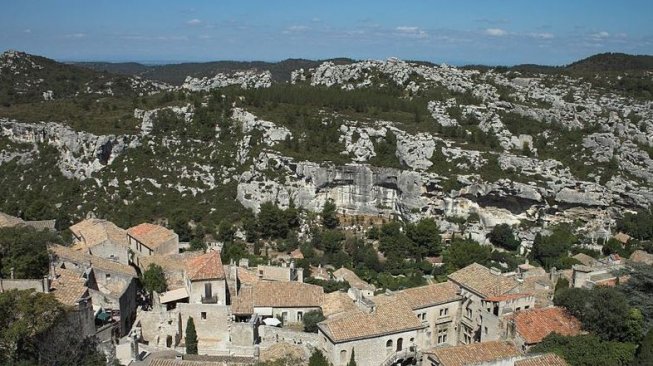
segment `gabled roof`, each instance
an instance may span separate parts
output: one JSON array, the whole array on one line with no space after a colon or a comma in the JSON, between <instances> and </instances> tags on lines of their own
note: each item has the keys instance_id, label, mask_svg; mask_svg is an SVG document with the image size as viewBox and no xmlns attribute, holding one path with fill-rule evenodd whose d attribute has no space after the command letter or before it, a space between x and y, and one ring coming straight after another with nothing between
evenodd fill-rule
<instances>
[{"instance_id":1,"label":"gabled roof","mask_svg":"<svg viewBox=\"0 0 653 366\"><path fill-rule=\"evenodd\" d=\"M322 305L322 309L323 315L327 318L342 313L351 311L356 309L356 305L352 299L349 295L343 292L339 291L333 291L335 292L328 293L324 295L324 301Z\"/></svg>"},{"instance_id":2,"label":"gabled roof","mask_svg":"<svg viewBox=\"0 0 653 366\"><path fill-rule=\"evenodd\" d=\"M448 278L459 285L476 293L484 297L494 296L504 294L517 287L518 283L515 279L498 274L493 273L490 269L477 263L472 264L449 275Z\"/></svg>"},{"instance_id":3,"label":"gabled roof","mask_svg":"<svg viewBox=\"0 0 653 366\"><path fill-rule=\"evenodd\" d=\"M489 297L485 299L485 301L494 302L504 302L518 299L533 296L532 294L528 293L517 293L515 294L507 294Z\"/></svg>"},{"instance_id":4,"label":"gabled roof","mask_svg":"<svg viewBox=\"0 0 653 366\"><path fill-rule=\"evenodd\" d=\"M253 287L242 287L236 296L233 297L231 303L231 310L233 314L240 315L246 315L253 314Z\"/></svg>"},{"instance_id":5,"label":"gabled roof","mask_svg":"<svg viewBox=\"0 0 653 366\"><path fill-rule=\"evenodd\" d=\"M409 305L404 301L399 299L378 304L374 310L370 313L358 309L346 312L317 324L322 331L334 343L377 337L389 334L419 329L425 327L415 315Z\"/></svg>"},{"instance_id":6,"label":"gabled roof","mask_svg":"<svg viewBox=\"0 0 653 366\"><path fill-rule=\"evenodd\" d=\"M225 279L225 274L219 251L211 251L198 257L192 258L186 261L186 267L187 277L192 281L219 279Z\"/></svg>"},{"instance_id":7,"label":"gabled roof","mask_svg":"<svg viewBox=\"0 0 653 366\"><path fill-rule=\"evenodd\" d=\"M88 219L71 226L70 229L76 237L83 238L83 242L79 243L80 247L92 247L108 240L114 243L127 247L129 246L125 230L118 227L110 221L97 219Z\"/></svg>"},{"instance_id":8,"label":"gabled roof","mask_svg":"<svg viewBox=\"0 0 653 366\"><path fill-rule=\"evenodd\" d=\"M455 301L460 300L462 297L458 294L459 288L457 285L452 282L448 281L447 282L439 283L402 290L393 295L404 299L409 306L414 310L416 310L428 307Z\"/></svg>"},{"instance_id":9,"label":"gabled roof","mask_svg":"<svg viewBox=\"0 0 653 366\"><path fill-rule=\"evenodd\" d=\"M565 309L558 307L552 307L548 308L523 310L516 313L511 317L514 321L516 330L525 341L526 344L535 344L541 342L545 337L551 333L555 333L566 336L574 336L580 334L581 330L581 325L580 321L568 313Z\"/></svg>"},{"instance_id":10,"label":"gabled roof","mask_svg":"<svg viewBox=\"0 0 653 366\"><path fill-rule=\"evenodd\" d=\"M259 281L253 285L253 294L252 298L254 307L319 307L323 304L324 291L321 286L292 281L288 282L277 282Z\"/></svg>"},{"instance_id":11,"label":"gabled roof","mask_svg":"<svg viewBox=\"0 0 653 366\"><path fill-rule=\"evenodd\" d=\"M110 273L122 274L132 277L137 277L136 270L131 266L119 263L89 254L87 251L81 250L74 250L69 247L62 246L57 244L50 244L48 248L55 256L66 261L74 263L85 269L91 267Z\"/></svg>"},{"instance_id":12,"label":"gabled roof","mask_svg":"<svg viewBox=\"0 0 653 366\"><path fill-rule=\"evenodd\" d=\"M148 223L142 223L127 230L128 234L151 249L155 249L165 242L176 237L176 234L172 231L162 226Z\"/></svg>"},{"instance_id":13,"label":"gabled roof","mask_svg":"<svg viewBox=\"0 0 653 366\"><path fill-rule=\"evenodd\" d=\"M345 280L351 285L349 286L359 289L372 291L376 290L374 286L366 282L359 277L351 270L343 267L333 272L333 276L336 278Z\"/></svg>"},{"instance_id":14,"label":"gabled roof","mask_svg":"<svg viewBox=\"0 0 653 366\"><path fill-rule=\"evenodd\" d=\"M69 306L76 306L80 300L88 296L88 289L85 285L85 279L81 277L81 275L73 271L66 269L56 269L56 278L52 280L50 287L52 292L57 300L63 304Z\"/></svg>"},{"instance_id":15,"label":"gabled roof","mask_svg":"<svg viewBox=\"0 0 653 366\"><path fill-rule=\"evenodd\" d=\"M434 348L424 352L429 354L429 358L433 358L438 361L441 366L458 366L475 365L508 358L519 356L520 353L513 343L506 341L488 341L490 342L475 343L450 347L444 347Z\"/></svg>"},{"instance_id":16,"label":"gabled roof","mask_svg":"<svg viewBox=\"0 0 653 366\"><path fill-rule=\"evenodd\" d=\"M590 266L594 265L597 261L592 257L586 254L582 253L579 253L571 257L577 260L582 264L586 266Z\"/></svg>"},{"instance_id":17,"label":"gabled roof","mask_svg":"<svg viewBox=\"0 0 653 366\"><path fill-rule=\"evenodd\" d=\"M537 355L526 358L515 362L513 366L568 366L568 363L562 358L556 354L552 353L546 353L548 354Z\"/></svg>"}]
</instances>

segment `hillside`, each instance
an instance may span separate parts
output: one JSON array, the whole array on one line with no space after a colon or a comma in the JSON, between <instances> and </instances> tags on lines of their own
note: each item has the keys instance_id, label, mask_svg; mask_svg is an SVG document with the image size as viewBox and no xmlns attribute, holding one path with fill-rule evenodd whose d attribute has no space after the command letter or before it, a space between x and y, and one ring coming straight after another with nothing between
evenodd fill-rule
<instances>
[{"instance_id":1,"label":"hillside","mask_svg":"<svg viewBox=\"0 0 653 366\"><path fill-rule=\"evenodd\" d=\"M273 81L288 81L292 71L302 68L309 68L316 67L323 62L330 61L340 64L348 64L354 60L342 58L322 61L316 61L301 59L289 59L274 63L258 61L251 62L233 61L224 61L197 63L188 63L157 65L145 65L137 63L119 63L85 62L74 63L77 65L99 71L139 77L163 82L175 85L181 85L188 75L195 78L212 77L218 73L233 73L238 71L255 70L269 70L272 74Z\"/></svg>"},{"instance_id":2,"label":"hillside","mask_svg":"<svg viewBox=\"0 0 653 366\"><path fill-rule=\"evenodd\" d=\"M544 224L571 223L589 238L606 237L622 211L648 207L653 200L653 113L646 95L634 96L608 83L598 84L564 73L525 74L514 70L478 70L400 61L326 62L290 72L291 83L277 82L270 70L242 70L199 78L185 77L182 85L154 89L147 95L137 88L110 96L72 91L63 99L38 99L45 85L64 90L69 78L83 80L73 85L121 77L109 74L63 65L29 55L14 53L10 62L3 54L2 77L21 81L2 88L6 96L23 84L28 99L12 99L12 105L0 108L0 211L30 219L57 217L61 228L89 214L109 219L124 227L152 219L215 228L223 221L240 225L247 212L258 212L266 202L318 213L327 200L333 200L339 212L349 217L399 218L408 222L432 216L443 231L463 232L482 242L493 226L502 223L513 225L524 243L531 243ZM51 72L62 75L61 86L46 75ZM305 65L302 59L284 65Z\"/></svg>"},{"instance_id":3,"label":"hillside","mask_svg":"<svg viewBox=\"0 0 653 366\"><path fill-rule=\"evenodd\" d=\"M653 72L653 56L645 55L631 55L620 53L601 53L578 61L566 66L566 70L590 72L613 71L618 72L635 71L648 71Z\"/></svg>"}]
</instances>

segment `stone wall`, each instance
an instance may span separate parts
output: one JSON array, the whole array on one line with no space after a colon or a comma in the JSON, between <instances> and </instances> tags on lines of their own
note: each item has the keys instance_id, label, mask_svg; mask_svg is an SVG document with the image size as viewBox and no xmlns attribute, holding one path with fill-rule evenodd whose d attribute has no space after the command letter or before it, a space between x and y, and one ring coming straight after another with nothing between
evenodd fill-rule
<instances>
[{"instance_id":1,"label":"stone wall","mask_svg":"<svg viewBox=\"0 0 653 366\"><path fill-rule=\"evenodd\" d=\"M198 338L198 354L216 355L223 354L229 349L230 341L230 330L232 323L231 319L230 307L224 305L208 304L191 304L179 303L177 306L181 319L181 334L185 337L186 328L189 317L193 317Z\"/></svg>"},{"instance_id":2,"label":"stone wall","mask_svg":"<svg viewBox=\"0 0 653 366\"><path fill-rule=\"evenodd\" d=\"M381 365L384 361L393 356L401 351L409 350L414 344L419 343L424 334L423 330L409 331L403 332L377 337L333 344L322 332L318 333L318 338L320 342L320 348L324 351L325 355L334 366L343 366L347 364L351 356L352 348L355 352L355 360L358 365ZM400 342L401 344L401 350L397 349Z\"/></svg>"},{"instance_id":3,"label":"stone wall","mask_svg":"<svg viewBox=\"0 0 653 366\"><path fill-rule=\"evenodd\" d=\"M0 292L3 292L15 289L18 290L24 290L33 289L39 292L49 292L49 284L47 278L39 279L4 279L0 278Z\"/></svg>"}]
</instances>

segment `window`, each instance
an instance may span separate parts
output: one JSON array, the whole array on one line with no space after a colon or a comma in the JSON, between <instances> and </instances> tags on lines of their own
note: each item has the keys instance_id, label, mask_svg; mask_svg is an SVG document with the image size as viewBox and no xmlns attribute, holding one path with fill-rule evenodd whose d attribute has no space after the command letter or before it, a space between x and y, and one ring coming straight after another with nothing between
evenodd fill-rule
<instances>
[{"instance_id":1,"label":"window","mask_svg":"<svg viewBox=\"0 0 653 366\"><path fill-rule=\"evenodd\" d=\"M212 284L210 283L206 283L204 284L204 288L205 298L207 298L208 299L212 297Z\"/></svg>"},{"instance_id":2,"label":"window","mask_svg":"<svg viewBox=\"0 0 653 366\"><path fill-rule=\"evenodd\" d=\"M443 308L445 309L440 309L439 314L440 317L447 316L448 314L448 308Z\"/></svg>"},{"instance_id":3,"label":"window","mask_svg":"<svg viewBox=\"0 0 653 366\"><path fill-rule=\"evenodd\" d=\"M487 335L488 335L488 327L484 327L484 334Z\"/></svg>"},{"instance_id":4,"label":"window","mask_svg":"<svg viewBox=\"0 0 653 366\"><path fill-rule=\"evenodd\" d=\"M439 329L438 332L437 344L443 344L447 342L447 338L448 328L441 328L443 329Z\"/></svg>"},{"instance_id":5,"label":"window","mask_svg":"<svg viewBox=\"0 0 653 366\"><path fill-rule=\"evenodd\" d=\"M206 320L207 318L207 313L205 312L201 312L201 318L202 320Z\"/></svg>"},{"instance_id":6,"label":"window","mask_svg":"<svg viewBox=\"0 0 653 366\"><path fill-rule=\"evenodd\" d=\"M299 311L297 313L297 321L302 321L303 317L303 312Z\"/></svg>"},{"instance_id":7,"label":"window","mask_svg":"<svg viewBox=\"0 0 653 366\"><path fill-rule=\"evenodd\" d=\"M282 312L282 321L285 323L287 321L288 317L288 312L284 312L286 311Z\"/></svg>"},{"instance_id":8,"label":"window","mask_svg":"<svg viewBox=\"0 0 653 366\"><path fill-rule=\"evenodd\" d=\"M530 307L531 306L527 305L523 308L526 310L530 308Z\"/></svg>"},{"instance_id":9,"label":"window","mask_svg":"<svg viewBox=\"0 0 653 366\"><path fill-rule=\"evenodd\" d=\"M517 306L516 311L520 311L521 309L522 308L518 307Z\"/></svg>"},{"instance_id":10,"label":"window","mask_svg":"<svg viewBox=\"0 0 653 366\"><path fill-rule=\"evenodd\" d=\"M468 344L472 342L472 332L473 332L472 328L469 327L463 324L463 343Z\"/></svg>"},{"instance_id":11,"label":"window","mask_svg":"<svg viewBox=\"0 0 653 366\"><path fill-rule=\"evenodd\" d=\"M392 353L393 349L393 341L392 339L388 339L386 343L386 350L387 354L388 354Z\"/></svg>"},{"instance_id":12,"label":"window","mask_svg":"<svg viewBox=\"0 0 653 366\"><path fill-rule=\"evenodd\" d=\"M466 310L466 317L471 319L473 315L473 312L471 308L467 307Z\"/></svg>"},{"instance_id":13,"label":"window","mask_svg":"<svg viewBox=\"0 0 653 366\"><path fill-rule=\"evenodd\" d=\"M107 280L107 281L111 279L111 274L107 273L105 275L105 280Z\"/></svg>"},{"instance_id":14,"label":"window","mask_svg":"<svg viewBox=\"0 0 653 366\"><path fill-rule=\"evenodd\" d=\"M403 338L399 338L397 341L396 347L396 351L398 352L402 350L403 344Z\"/></svg>"},{"instance_id":15,"label":"window","mask_svg":"<svg viewBox=\"0 0 653 366\"><path fill-rule=\"evenodd\" d=\"M347 358L347 351L345 350L341 350L340 353L340 362L343 363L348 361Z\"/></svg>"}]
</instances>

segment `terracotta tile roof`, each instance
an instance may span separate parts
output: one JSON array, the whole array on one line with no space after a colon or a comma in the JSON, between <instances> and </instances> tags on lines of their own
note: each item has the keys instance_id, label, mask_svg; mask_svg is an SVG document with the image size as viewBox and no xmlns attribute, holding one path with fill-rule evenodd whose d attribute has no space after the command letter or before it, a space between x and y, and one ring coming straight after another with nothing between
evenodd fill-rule
<instances>
[{"instance_id":1,"label":"terracotta tile roof","mask_svg":"<svg viewBox=\"0 0 653 366\"><path fill-rule=\"evenodd\" d=\"M65 269L57 269L56 272L57 276L51 283L51 291L57 300L63 304L69 306L76 306L82 298L88 297L88 289L85 285L85 279L81 277L81 275L71 270Z\"/></svg>"},{"instance_id":2,"label":"terracotta tile roof","mask_svg":"<svg viewBox=\"0 0 653 366\"><path fill-rule=\"evenodd\" d=\"M507 294L489 297L485 299L485 301L496 302L503 302L517 299L526 297L533 296L532 294L528 293L519 293L515 294Z\"/></svg>"},{"instance_id":3,"label":"terracotta tile roof","mask_svg":"<svg viewBox=\"0 0 653 366\"><path fill-rule=\"evenodd\" d=\"M648 265L653 265L653 254L650 254L642 250L635 250L631 255L629 259L630 259L631 262L647 264Z\"/></svg>"},{"instance_id":4,"label":"terracotta tile roof","mask_svg":"<svg viewBox=\"0 0 653 366\"><path fill-rule=\"evenodd\" d=\"M294 250L290 253L291 258L296 259L302 259L305 257L299 248Z\"/></svg>"},{"instance_id":5,"label":"terracotta tile roof","mask_svg":"<svg viewBox=\"0 0 653 366\"><path fill-rule=\"evenodd\" d=\"M165 242L176 237L176 234L172 231L162 226L147 223L143 223L127 229L127 233L131 236L151 249L155 249Z\"/></svg>"},{"instance_id":6,"label":"terracotta tile roof","mask_svg":"<svg viewBox=\"0 0 653 366\"><path fill-rule=\"evenodd\" d=\"M483 297L487 297L505 294L519 285L515 279L492 273L490 269L479 264L474 263L449 275L448 278L461 286L471 290L477 293Z\"/></svg>"},{"instance_id":7,"label":"terracotta tile roof","mask_svg":"<svg viewBox=\"0 0 653 366\"><path fill-rule=\"evenodd\" d=\"M184 272L186 268L186 263L188 259L200 256L203 253L194 251L187 251L182 253L165 255L157 254L150 256L144 256L140 257L140 265L142 269L147 269L150 264L156 264L162 267L168 284L168 287L172 289L185 286Z\"/></svg>"},{"instance_id":8,"label":"terracotta tile roof","mask_svg":"<svg viewBox=\"0 0 653 366\"><path fill-rule=\"evenodd\" d=\"M71 226L70 229L76 237L81 238L81 240L77 245L81 247L92 247L105 241L109 240L116 244L127 247L129 246L127 238L126 231L118 227L110 221L97 219L88 219Z\"/></svg>"},{"instance_id":9,"label":"terracotta tile roof","mask_svg":"<svg viewBox=\"0 0 653 366\"><path fill-rule=\"evenodd\" d=\"M324 292L322 287L300 282L277 282L259 281L253 285L253 307L320 307L323 302Z\"/></svg>"},{"instance_id":10,"label":"terracotta tile roof","mask_svg":"<svg viewBox=\"0 0 653 366\"><path fill-rule=\"evenodd\" d=\"M76 264L84 268L91 266L106 272L126 275L133 277L137 277L136 270L131 266L119 263L89 254L88 252L81 250L75 250L71 248L55 244L51 244L48 248L56 257Z\"/></svg>"},{"instance_id":11,"label":"terracotta tile roof","mask_svg":"<svg viewBox=\"0 0 653 366\"><path fill-rule=\"evenodd\" d=\"M565 309L558 307L552 307L548 308L523 310L516 313L511 317L515 323L516 330L525 341L526 344L535 344L541 342L541 340L551 333L556 333L566 336L572 336L580 334L581 330L581 325L580 321L568 313Z\"/></svg>"},{"instance_id":12,"label":"terracotta tile roof","mask_svg":"<svg viewBox=\"0 0 653 366\"><path fill-rule=\"evenodd\" d=\"M222 263L220 253L217 251L211 251L198 257L192 258L186 261L186 265L187 277L192 281L216 279L225 279L225 272Z\"/></svg>"},{"instance_id":13,"label":"terracotta tile roof","mask_svg":"<svg viewBox=\"0 0 653 366\"><path fill-rule=\"evenodd\" d=\"M458 294L459 288L455 283L448 281L447 282L439 283L403 290L396 293L393 295L403 298L413 310L421 309L427 307L459 300L462 297Z\"/></svg>"},{"instance_id":14,"label":"terracotta tile roof","mask_svg":"<svg viewBox=\"0 0 653 366\"><path fill-rule=\"evenodd\" d=\"M237 270L237 274L238 278L242 285L251 285L259 281L259 277L256 273L252 271L242 267L238 267Z\"/></svg>"},{"instance_id":15,"label":"terracotta tile roof","mask_svg":"<svg viewBox=\"0 0 653 366\"><path fill-rule=\"evenodd\" d=\"M8 227L12 227L20 224L24 224L24 222L22 219L0 212L0 228Z\"/></svg>"},{"instance_id":16,"label":"terracotta tile roof","mask_svg":"<svg viewBox=\"0 0 653 366\"><path fill-rule=\"evenodd\" d=\"M433 358L439 362L441 366L460 366L473 365L519 356L520 353L513 343L505 341L491 341L487 342L477 343L448 347L434 348L424 352L429 354L429 358Z\"/></svg>"},{"instance_id":17,"label":"terracotta tile roof","mask_svg":"<svg viewBox=\"0 0 653 366\"><path fill-rule=\"evenodd\" d=\"M237 296L233 297L231 301L231 310L233 314L240 315L246 315L253 314L254 311L253 306L253 288L248 286L246 287L241 287L241 288Z\"/></svg>"},{"instance_id":18,"label":"terracotta tile roof","mask_svg":"<svg viewBox=\"0 0 653 366\"><path fill-rule=\"evenodd\" d=\"M342 279L348 282L350 286L358 289L365 290L374 291L376 288L372 285L361 279L352 271L348 269L343 267L333 272L333 276L337 279Z\"/></svg>"},{"instance_id":19,"label":"terracotta tile roof","mask_svg":"<svg viewBox=\"0 0 653 366\"><path fill-rule=\"evenodd\" d=\"M322 305L322 309L323 315L327 318L342 313L351 311L356 309L356 305L352 299L346 293L338 291L333 292L325 294L324 297L324 301Z\"/></svg>"},{"instance_id":20,"label":"terracotta tile roof","mask_svg":"<svg viewBox=\"0 0 653 366\"><path fill-rule=\"evenodd\" d=\"M394 301L389 301L378 304L370 314L359 309L337 315L318 324L319 328L335 343L359 339L363 339L412 330L420 329L425 326L417 319L410 307L405 301L398 299Z\"/></svg>"},{"instance_id":21,"label":"terracotta tile roof","mask_svg":"<svg viewBox=\"0 0 653 366\"><path fill-rule=\"evenodd\" d=\"M568 366L568 363L561 357L556 354L552 353L548 353L546 354L533 356L515 362L513 366Z\"/></svg>"}]
</instances>

